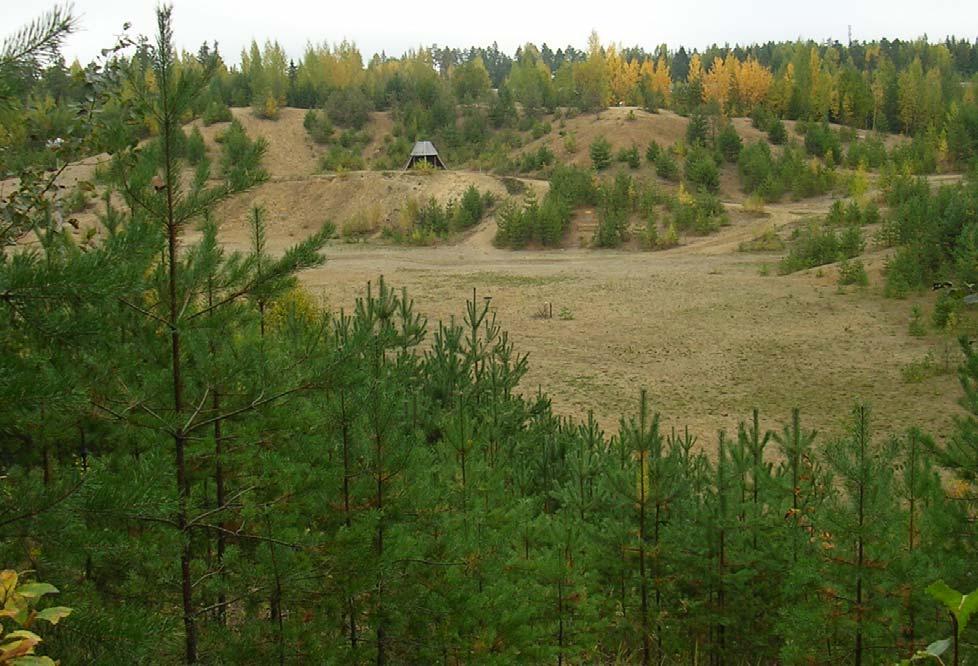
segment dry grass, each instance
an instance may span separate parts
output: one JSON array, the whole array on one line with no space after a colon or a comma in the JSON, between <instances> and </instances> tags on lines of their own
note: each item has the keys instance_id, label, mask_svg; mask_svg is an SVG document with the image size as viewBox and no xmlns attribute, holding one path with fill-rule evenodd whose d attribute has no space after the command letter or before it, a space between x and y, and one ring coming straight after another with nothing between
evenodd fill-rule
<instances>
[{"instance_id":1,"label":"dry grass","mask_svg":"<svg viewBox=\"0 0 978 666\"><path fill-rule=\"evenodd\" d=\"M605 428L615 429L619 415L634 408L639 387L647 387L668 427L688 425L701 440L712 442L718 429L731 430L757 405L768 427L777 427L796 405L801 407L807 427L817 428L827 437L841 432L853 401L861 398L872 403L881 435L915 423L940 435L947 432L958 391L951 375L930 376L915 384L905 384L900 369L927 354L928 343L907 334L907 303L882 299L874 290L839 296L831 279L808 274L780 277L758 275L756 259L735 252L740 242L759 236L774 223L795 219L786 206L772 205L772 219L738 218L716 236L692 240L682 247L656 253L573 250L513 253L491 247L492 221L459 244L428 249L335 244L329 251L327 265L301 276L308 289L326 295L331 305L348 308L367 282L383 274L391 284L407 287L419 310L433 320L460 317L473 287L492 298L492 305L520 351L530 353L530 371L522 386L529 393L541 388L552 394L557 411L578 418L592 408ZM539 318L543 303L553 303L554 318ZM294 239L278 237L272 241L280 250ZM227 235L231 246L245 242Z\"/></svg>"},{"instance_id":2,"label":"dry grass","mask_svg":"<svg viewBox=\"0 0 978 666\"><path fill-rule=\"evenodd\" d=\"M858 293L837 295L833 275L808 272L787 277L758 275L758 257L737 253L740 246L771 239L807 216L826 213L831 198L765 206L766 218L736 203L727 203L732 224L711 237L689 239L680 247L653 253L577 250L511 253L491 246L496 223L490 218L455 245L412 249L374 244L336 244L329 249L327 265L301 275L304 286L336 307L348 308L367 282L383 274L394 285L407 287L419 310L433 319L461 316L473 286L488 296L520 352L530 353L530 371L523 384L524 391L547 390L559 412L579 418L592 408L608 430L616 427L618 416L635 408L639 387L647 387L667 426L688 424L701 441L713 442L717 429L731 430L758 405L769 428L788 418L792 407L801 406L806 424L829 435L840 432L853 401L864 398L873 404L879 433L917 424L940 435L947 432L959 390L952 375L929 376L907 385L900 370L926 356L928 341L907 334L908 303L881 299L877 288L886 253L875 252L863 257L872 286ZM407 173L356 172L340 176L315 176L319 151L302 129L302 110L284 109L277 122L258 120L247 110L234 110L250 134L266 136L270 145L267 162L272 181L227 203L217 211L223 241L231 248L247 248L246 212L256 202L267 206L270 248L279 253L329 219L350 224L349 233L366 233L396 222L407 199L459 197L470 184L506 198L507 184L491 175L445 171L426 176ZM654 115L635 110L635 120L627 120L628 109L610 109L599 116L583 115L566 121L564 132L575 137L574 162L588 164L587 147L596 136L605 135L616 149L635 143L643 148L652 138L667 146L685 134L686 119L667 112ZM578 211L571 236L589 243L595 211ZM721 194L728 202L742 201L732 168L722 176ZM375 151L390 119L377 113L371 121ZM537 141L564 155L563 141L556 130ZM69 171L66 184L92 172L93 159ZM735 127L749 140L755 138L746 120L734 119ZM554 318L536 319L542 303L553 303ZM220 124L202 130L211 150ZM541 195L547 183L518 180Z\"/></svg>"}]
</instances>

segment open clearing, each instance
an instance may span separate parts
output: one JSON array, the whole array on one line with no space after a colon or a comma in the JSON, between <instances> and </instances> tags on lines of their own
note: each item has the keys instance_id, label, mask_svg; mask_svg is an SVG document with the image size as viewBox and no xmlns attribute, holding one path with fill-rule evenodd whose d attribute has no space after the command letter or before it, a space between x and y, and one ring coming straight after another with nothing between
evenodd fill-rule
<instances>
[{"instance_id":1,"label":"open clearing","mask_svg":"<svg viewBox=\"0 0 978 666\"><path fill-rule=\"evenodd\" d=\"M738 245L769 229L787 229L809 216L826 213L832 201L830 197L768 206L766 218L744 215L734 167L726 166L720 190L733 224L706 238L686 238L681 248L653 253L580 249L513 252L492 247L496 223L490 218L455 244L421 248L394 246L375 241L360 244L332 243L325 266L301 275L305 285L335 308L350 308L367 283L383 274L392 286L405 287L429 321L461 315L473 287L491 299L498 318L520 351L530 355L530 369L523 390L549 392L559 413L580 419L591 409L606 429L615 430L620 415L634 413L640 387L647 387L666 428L686 426L712 447L717 429L731 431L759 405L766 427L779 428L796 405L802 409L803 423L831 436L841 432L853 403L862 398L873 405L877 432L888 433L916 424L943 438L949 431L960 390L953 372L907 384L900 369L930 355L941 361L946 343L939 336L909 337L907 323L914 301L884 300L880 294L882 253L864 256L872 287L838 293L834 266L783 277L775 273L779 255L738 253ZM457 198L471 184L505 198L504 181L490 174L456 171L429 174L366 172L327 175L315 173L323 148L312 143L302 128L302 111L286 108L278 122L257 120L245 109L235 109L250 135L267 137L269 182L224 204L217 212L223 242L235 250L248 248L247 212L254 203L267 207L270 250L280 252L331 219L338 224L364 212L382 225L394 221L407 198ZM667 144L684 134L686 119L670 113L628 115L628 109L611 109L597 116L579 116L567 121L567 133L577 137L578 154L565 156L556 133L525 146L524 151L546 142L566 161L586 163L587 145L597 135L607 136L616 148L655 139ZM89 176L100 156L83 162L64 173L64 185ZM372 114L373 152L391 120L384 114ZM744 118L734 124L747 141L760 137ZM213 139L224 124L203 128L212 156L218 154ZM522 179L526 188L542 195L546 182ZM553 320L534 317L545 303L553 303ZM84 226L94 222L94 206L80 216ZM770 265L770 276L759 274L764 264Z\"/></svg>"},{"instance_id":2,"label":"open clearing","mask_svg":"<svg viewBox=\"0 0 978 666\"><path fill-rule=\"evenodd\" d=\"M909 385L901 379L901 367L943 347L938 338L912 338L906 331L911 302L883 299L875 288L838 294L832 267L820 278L813 272L784 276L760 276L759 265L776 262L777 256L739 253L735 246L745 237L811 209L801 204L772 207L771 219L737 221L720 233L669 251L652 253L582 250L511 252L491 247L492 222L457 245L423 248L337 243L329 247L327 265L302 275L306 287L325 296L331 308L350 308L367 283L381 275L393 286L404 286L430 320L464 315L464 301L476 287L480 296L490 295L498 318L521 352L530 354L530 368L523 390L549 392L559 413L579 418L592 409L606 429L614 429L619 415L635 409L639 388L646 386L667 427L687 425L703 441L712 442L718 428L732 429L758 405L769 428L787 419L793 406L801 406L804 424L827 433L840 433L854 400L868 400L875 410L877 430L883 434L915 423L940 436L947 432L959 392L952 373ZM243 227L230 225L224 238L231 245L244 249ZM538 319L533 316L545 302L553 302L554 319ZM293 239L272 234L273 249L284 249ZM557 317L565 307L573 319Z\"/></svg>"}]
</instances>

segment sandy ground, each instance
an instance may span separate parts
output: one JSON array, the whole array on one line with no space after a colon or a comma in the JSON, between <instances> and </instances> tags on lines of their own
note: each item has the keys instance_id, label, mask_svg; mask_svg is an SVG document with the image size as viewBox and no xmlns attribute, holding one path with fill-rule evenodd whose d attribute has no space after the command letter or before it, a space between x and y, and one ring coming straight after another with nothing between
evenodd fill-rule
<instances>
[{"instance_id":1,"label":"sandy ground","mask_svg":"<svg viewBox=\"0 0 978 666\"><path fill-rule=\"evenodd\" d=\"M581 418L592 409L606 429L615 430L619 416L634 411L640 387L647 387L667 426L687 426L711 447L718 429L732 430L757 405L768 427L779 428L795 405L801 407L806 426L820 429L826 438L841 433L854 400L868 400L875 410L877 430L886 434L917 424L941 437L948 433L960 391L952 373L908 385L901 379L901 368L930 354L940 357L945 343L937 336L910 338L906 328L913 302L882 299L880 289L885 252L872 252L864 257L872 283L870 289L838 292L834 267L787 276L775 275L779 255L738 253L738 245L771 228L783 235L803 218L827 212L831 197L768 206L764 217L743 215L735 176L726 173L721 190L733 223L711 237L686 239L680 248L652 253L580 249L514 252L494 248L495 221L489 220L455 244L426 248L335 242L327 249L327 264L300 277L309 290L323 294L332 308L349 308L368 282L382 275L393 285L407 287L419 310L433 320L461 315L473 287L492 298L493 307L519 350L530 354L530 368L523 390L549 392L559 413ZM469 184L505 197L503 181L487 174L444 172L426 175L383 172L316 174L321 148L310 141L302 128L302 110L284 108L279 122L258 120L246 108L233 111L251 135L268 138L269 182L224 204L217 212L223 241L232 248L247 248L246 214L254 203L267 207L270 249L281 252L329 220L339 224L365 209L385 222L394 219L408 197L447 199L459 196ZM615 148L647 144L651 137L666 146L685 134L686 119L670 113L628 115L629 109L608 109L599 118L586 114L566 121L564 131L575 136L579 147L572 159L587 164L587 144L601 133L608 136ZM90 175L101 155L71 167L61 181L68 186ZM391 119L376 113L369 124L375 138L365 152L378 151ZM557 127L530 147L545 143L566 159ZM577 230L588 238L594 212L578 211ZM734 120L746 140L761 138L747 120ZM553 303L554 319L538 319L533 315L546 303ZM227 125L222 123L202 130L214 152L213 136ZM542 194L547 183L524 180L527 187ZM934 183L953 181L957 175L932 176ZM771 267L769 276L760 275L763 264ZM0 182L0 193L14 184Z\"/></svg>"},{"instance_id":2,"label":"sandy ground","mask_svg":"<svg viewBox=\"0 0 978 666\"><path fill-rule=\"evenodd\" d=\"M917 424L942 437L947 432L960 390L950 374L907 385L901 378L900 368L943 348L939 337L913 338L906 331L912 302L882 299L878 286L838 293L832 268L789 276L760 276L759 266L777 263L777 255L737 253L736 245L768 228L779 229L829 205L829 199L769 207L770 217L756 218L733 214L733 224L714 236L690 240L683 247L656 253L580 250L513 252L492 248L492 221L457 245L429 248L336 244L328 248L326 266L301 275L305 286L325 296L331 307L349 309L368 281L383 275L391 285L407 287L418 308L433 321L464 314L464 303L474 286L480 295L490 295L499 319L519 349L530 354L530 371L522 386L527 392L540 388L552 395L557 412L580 418L592 409L606 429L615 430L619 415L634 410L641 386L647 388L667 427L689 425L693 433L712 446L717 429L732 431L757 405L768 427L779 428L795 405L802 409L804 423L830 437L841 433L854 401L868 400L875 410L877 431L886 434ZM223 234L228 245L244 248L244 238L232 223ZM553 303L554 319L534 318L543 303ZM289 238L271 233L276 250L286 247Z\"/></svg>"}]
</instances>

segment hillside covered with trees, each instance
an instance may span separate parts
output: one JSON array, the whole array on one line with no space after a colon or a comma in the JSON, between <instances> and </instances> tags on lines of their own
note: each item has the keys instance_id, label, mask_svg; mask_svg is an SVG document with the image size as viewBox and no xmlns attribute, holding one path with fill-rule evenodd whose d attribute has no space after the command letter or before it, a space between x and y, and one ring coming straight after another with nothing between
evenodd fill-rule
<instances>
[{"instance_id":1,"label":"hillside covered with trees","mask_svg":"<svg viewBox=\"0 0 978 666\"><path fill-rule=\"evenodd\" d=\"M230 69L213 46L188 55L174 52L172 11L162 7L153 40L123 41L90 66L64 66L57 43L78 24L58 10L6 41L0 51L0 163L10 176L0 193L0 578L4 598L0 663L126 664L191 663L413 663L864 664L936 659L957 665L978 660L978 632L968 621L978 604L977 586L978 352L961 337L961 413L947 437L934 437L911 424L887 424L892 437L877 436L872 410L855 395L845 434L819 434L806 425L804 404L790 414L744 413L707 441L664 425L655 405L639 387L616 432L605 432L591 414L561 418L547 395L522 384L531 363L497 320L491 296L472 290L456 318L429 322L407 292L381 277L365 285L352 310L326 308L297 278L320 265L337 228L327 223L273 253L266 209L248 209L248 250L235 252L220 242L220 207L267 181L264 139L249 136L230 106L273 120L285 105L309 109L304 128L328 146L329 171L360 170L368 114L386 110L393 123L378 168L397 166L416 137L435 137L455 164L477 163L499 147L499 177L525 172L549 181L544 194L499 202L473 188L446 206L437 202L413 211L418 228L433 235L469 229L494 212L499 246L556 245L578 207L600 210L594 246L618 247L641 215L648 250L677 230L708 234L726 221L717 171L724 165L759 202L820 196L842 184L850 198L801 234L781 264L785 273L859 256L869 227L892 255L884 281L894 298L946 281L978 283L978 180L971 176L934 189L925 174L971 168L978 149L978 45L968 43L772 44L697 52L604 47L593 34L587 51L525 46L512 58L496 49L433 49L365 62L353 44L312 47L296 62L273 42L253 47ZM513 141L542 151L555 123L620 102L655 112L666 108L688 117L679 147L649 142L618 155L596 138L587 148L587 163L563 163L553 155L524 170L513 162ZM108 152L94 179L76 185L84 204L96 191L95 227L80 227L59 178L76 159ZM943 326L967 317L964 288L942 297ZM733 117L750 115L758 141L744 145ZM218 150L204 141L200 128L222 123ZM653 171L646 180L632 174L635 160ZM869 171L881 196L867 198Z\"/></svg>"}]
</instances>

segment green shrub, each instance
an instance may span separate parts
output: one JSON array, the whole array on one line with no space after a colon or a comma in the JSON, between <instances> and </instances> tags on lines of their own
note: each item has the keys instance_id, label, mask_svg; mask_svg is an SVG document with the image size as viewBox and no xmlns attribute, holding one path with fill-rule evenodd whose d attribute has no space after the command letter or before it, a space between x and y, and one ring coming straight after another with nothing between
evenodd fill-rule
<instances>
[{"instance_id":1,"label":"green shrub","mask_svg":"<svg viewBox=\"0 0 978 666\"><path fill-rule=\"evenodd\" d=\"M908 334L914 337L921 337L925 335L926 331L922 319L922 310L919 305L913 305L911 312L911 316L908 325Z\"/></svg>"},{"instance_id":2,"label":"green shrub","mask_svg":"<svg viewBox=\"0 0 978 666\"><path fill-rule=\"evenodd\" d=\"M325 101L324 109L328 117L335 125L359 130L367 123L371 109L371 103L368 97L360 90L354 87L348 87L334 90Z\"/></svg>"},{"instance_id":3,"label":"green shrub","mask_svg":"<svg viewBox=\"0 0 978 666\"><path fill-rule=\"evenodd\" d=\"M788 136L786 128L782 120L778 118L774 118L766 130L767 132L768 140L775 145L782 145L786 143L788 139Z\"/></svg>"},{"instance_id":4,"label":"green shrub","mask_svg":"<svg viewBox=\"0 0 978 666\"><path fill-rule=\"evenodd\" d=\"M70 215L81 212L88 208L90 201L89 193L80 183L71 189L68 193L60 199L61 208L64 213Z\"/></svg>"},{"instance_id":5,"label":"green shrub","mask_svg":"<svg viewBox=\"0 0 978 666\"><path fill-rule=\"evenodd\" d=\"M766 131L768 130L775 118L771 112L766 108L758 105L750 114L751 123L754 128L759 130Z\"/></svg>"},{"instance_id":6,"label":"green shrub","mask_svg":"<svg viewBox=\"0 0 978 666\"><path fill-rule=\"evenodd\" d=\"M352 150L341 145L333 144L328 151L320 160L320 170L327 172L338 172L362 170L365 165L363 158L358 151Z\"/></svg>"},{"instance_id":7,"label":"green shrub","mask_svg":"<svg viewBox=\"0 0 978 666\"><path fill-rule=\"evenodd\" d=\"M842 200L835 200L831 206L828 215L826 216L826 220L830 225L841 226L846 220L846 214L845 205Z\"/></svg>"},{"instance_id":8,"label":"green shrub","mask_svg":"<svg viewBox=\"0 0 978 666\"><path fill-rule=\"evenodd\" d=\"M534 140L538 139L545 135L550 133L552 130L550 123L546 122L537 122L533 124L531 131L531 135Z\"/></svg>"},{"instance_id":9,"label":"green shrub","mask_svg":"<svg viewBox=\"0 0 978 666\"><path fill-rule=\"evenodd\" d=\"M847 285L868 286L868 277L863 264L859 259L851 260L842 260L839 266L838 284L841 286Z\"/></svg>"},{"instance_id":10,"label":"green shrub","mask_svg":"<svg viewBox=\"0 0 978 666\"><path fill-rule=\"evenodd\" d=\"M940 369L934 358L932 353L928 352L920 361L913 361L901 367L901 377L905 383L919 383L928 378L941 374Z\"/></svg>"},{"instance_id":11,"label":"green shrub","mask_svg":"<svg viewBox=\"0 0 978 666\"><path fill-rule=\"evenodd\" d=\"M263 179L266 175L261 165L261 161L267 146L265 139L260 137L256 140L251 140L247 135L241 123L235 118L221 136L222 153L221 158L221 167L223 175L235 186L249 181L255 176Z\"/></svg>"},{"instance_id":12,"label":"green shrub","mask_svg":"<svg viewBox=\"0 0 978 666\"><path fill-rule=\"evenodd\" d=\"M686 131L686 143L690 146L702 146L706 144L709 132L708 123L706 117L701 110L697 109L690 116Z\"/></svg>"},{"instance_id":13,"label":"green shrub","mask_svg":"<svg viewBox=\"0 0 978 666\"><path fill-rule=\"evenodd\" d=\"M655 163L656 173L659 177L673 182L678 180L679 174L679 169L678 164L675 158L669 150L660 150L656 158Z\"/></svg>"},{"instance_id":14,"label":"green shrub","mask_svg":"<svg viewBox=\"0 0 978 666\"><path fill-rule=\"evenodd\" d=\"M479 223L483 216L485 208L485 202L478 190L474 185L470 185L463 194L457 206L453 206L452 228L461 230L469 228Z\"/></svg>"},{"instance_id":15,"label":"green shrub","mask_svg":"<svg viewBox=\"0 0 978 666\"><path fill-rule=\"evenodd\" d=\"M862 140L853 141L849 144L845 159L846 165L851 168L863 167L869 169L879 169L887 160L887 154L885 146L881 138L874 134Z\"/></svg>"},{"instance_id":16,"label":"green shrub","mask_svg":"<svg viewBox=\"0 0 978 666\"><path fill-rule=\"evenodd\" d=\"M334 131L333 125L328 116L323 112L311 109L305 113L303 124L308 133L315 143L320 144L327 144L332 140Z\"/></svg>"},{"instance_id":17,"label":"green shrub","mask_svg":"<svg viewBox=\"0 0 978 666\"><path fill-rule=\"evenodd\" d=\"M564 139L563 144L564 151L569 155L574 154L577 150L577 145L576 138L572 135L568 134Z\"/></svg>"},{"instance_id":18,"label":"green shrub","mask_svg":"<svg viewBox=\"0 0 978 666\"><path fill-rule=\"evenodd\" d=\"M637 146L633 143L630 148L623 148L617 153L617 161L628 164L629 167L633 169L638 169L641 164L641 158Z\"/></svg>"},{"instance_id":19,"label":"green shrub","mask_svg":"<svg viewBox=\"0 0 978 666\"><path fill-rule=\"evenodd\" d=\"M526 153L520 156L518 170L523 173L538 171L553 164L555 157L553 153L546 145L538 147L538 150Z\"/></svg>"},{"instance_id":20,"label":"green shrub","mask_svg":"<svg viewBox=\"0 0 978 666\"><path fill-rule=\"evenodd\" d=\"M562 165L555 168L550 178L550 188L548 194L556 197L565 202L568 206L595 205L597 201L598 192L591 172L583 168Z\"/></svg>"},{"instance_id":21,"label":"green shrub","mask_svg":"<svg viewBox=\"0 0 978 666\"><path fill-rule=\"evenodd\" d=\"M530 194L522 205L512 201L507 202L499 208L496 215L498 227L494 242L500 247L521 248L532 242L537 242L549 246L557 246L563 237L570 219L570 208L557 197L546 196L541 204Z\"/></svg>"},{"instance_id":22,"label":"green shrub","mask_svg":"<svg viewBox=\"0 0 978 666\"><path fill-rule=\"evenodd\" d=\"M634 209L634 195L635 189L632 177L623 173L619 173L611 184L601 188L598 214L599 222L592 243L598 247L617 247L628 239L628 225L630 215Z\"/></svg>"},{"instance_id":23,"label":"green shrub","mask_svg":"<svg viewBox=\"0 0 978 666\"><path fill-rule=\"evenodd\" d=\"M711 153L706 149L699 147L695 147L687 153L684 169L684 176L686 180L697 188L712 192L719 191L719 169Z\"/></svg>"},{"instance_id":24,"label":"green shrub","mask_svg":"<svg viewBox=\"0 0 978 666\"><path fill-rule=\"evenodd\" d=\"M218 100L212 100L206 107L202 117L202 121L205 126L220 122L230 122L233 118L230 108L225 104Z\"/></svg>"},{"instance_id":25,"label":"green shrub","mask_svg":"<svg viewBox=\"0 0 978 666\"><path fill-rule=\"evenodd\" d=\"M743 190L748 193L758 192L765 182L775 177L774 161L769 144L758 141L743 148L738 159L738 170ZM765 201L774 201L781 197L772 199L765 196Z\"/></svg>"},{"instance_id":26,"label":"green shrub","mask_svg":"<svg viewBox=\"0 0 978 666\"><path fill-rule=\"evenodd\" d=\"M785 274L852 258L861 254L864 244L860 227L852 226L838 232L825 225L813 222L798 231L797 236L792 244L788 255L783 258L780 265L780 271Z\"/></svg>"},{"instance_id":27,"label":"green shrub","mask_svg":"<svg viewBox=\"0 0 978 666\"><path fill-rule=\"evenodd\" d=\"M647 163L654 164L657 160L659 155L662 149L657 142L653 140L649 144L646 149L645 155Z\"/></svg>"},{"instance_id":28,"label":"green shrub","mask_svg":"<svg viewBox=\"0 0 978 666\"><path fill-rule=\"evenodd\" d=\"M673 206L673 222L679 231L699 235L709 235L728 223L727 215L721 201L714 195L706 191L702 191L694 196L680 196Z\"/></svg>"},{"instance_id":29,"label":"green shrub","mask_svg":"<svg viewBox=\"0 0 978 666\"><path fill-rule=\"evenodd\" d=\"M743 145L742 139L737 132L732 123L727 122L723 127L717 136L716 142L718 150L725 160L730 163L736 163L740 155Z\"/></svg>"},{"instance_id":30,"label":"green shrub","mask_svg":"<svg viewBox=\"0 0 978 666\"><path fill-rule=\"evenodd\" d=\"M206 146L202 135L198 128L194 126L188 138L184 148L184 152L188 162L194 165L198 164L206 158Z\"/></svg>"},{"instance_id":31,"label":"green shrub","mask_svg":"<svg viewBox=\"0 0 978 666\"><path fill-rule=\"evenodd\" d=\"M961 307L961 301L950 293L943 290L936 300L932 317L932 324L936 330L943 331L951 317L957 314Z\"/></svg>"},{"instance_id":32,"label":"green shrub","mask_svg":"<svg viewBox=\"0 0 978 666\"><path fill-rule=\"evenodd\" d=\"M926 273L918 258L917 254L913 248L905 247L899 249L893 257L885 265L885 280L884 293L887 297L896 298L906 297L912 290L919 289L925 280Z\"/></svg>"},{"instance_id":33,"label":"green shrub","mask_svg":"<svg viewBox=\"0 0 978 666\"><path fill-rule=\"evenodd\" d=\"M611 147L609 142L603 137L598 137L590 146L590 155L594 168L599 171L608 168L611 163Z\"/></svg>"}]
</instances>

